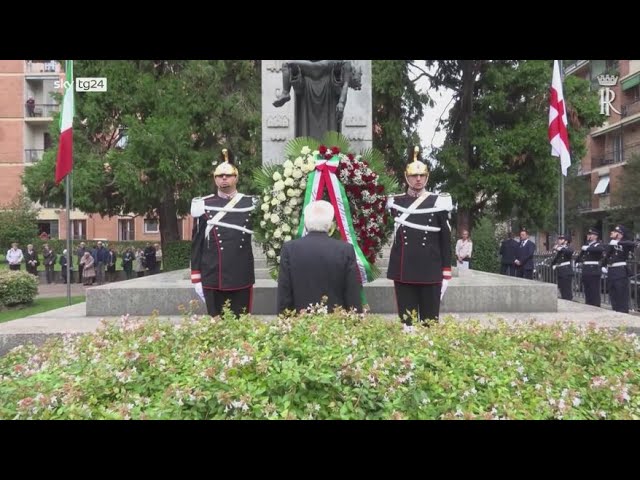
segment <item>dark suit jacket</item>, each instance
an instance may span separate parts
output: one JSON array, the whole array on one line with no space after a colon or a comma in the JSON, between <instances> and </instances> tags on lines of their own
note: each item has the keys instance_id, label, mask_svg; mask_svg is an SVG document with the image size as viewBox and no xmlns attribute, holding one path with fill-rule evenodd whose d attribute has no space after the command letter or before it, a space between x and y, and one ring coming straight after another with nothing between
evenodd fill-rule
<instances>
[{"instance_id":1,"label":"dark suit jacket","mask_svg":"<svg viewBox=\"0 0 640 480\"><path fill-rule=\"evenodd\" d=\"M277 305L279 314L288 309L298 311L305 309L311 304L320 303L323 296L328 296L327 307L332 312L335 304L346 309L355 308L361 313L362 309L360 293L362 288L356 262L355 252L352 246L345 242L331 238L324 232L311 232L304 237L284 243L282 249L278 280Z\"/></svg>"},{"instance_id":2,"label":"dark suit jacket","mask_svg":"<svg viewBox=\"0 0 640 480\"><path fill-rule=\"evenodd\" d=\"M512 265L516 258L517 249L519 248L520 244L519 242L512 238L502 240L499 252L501 256L501 264L507 264Z\"/></svg>"},{"instance_id":3,"label":"dark suit jacket","mask_svg":"<svg viewBox=\"0 0 640 480\"><path fill-rule=\"evenodd\" d=\"M516 254L516 260L520 260L520 265L519 267L526 271L534 269L533 261L533 257L535 253L535 245L529 238L524 246L519 245Z\"/></svg>"}]
</instances>

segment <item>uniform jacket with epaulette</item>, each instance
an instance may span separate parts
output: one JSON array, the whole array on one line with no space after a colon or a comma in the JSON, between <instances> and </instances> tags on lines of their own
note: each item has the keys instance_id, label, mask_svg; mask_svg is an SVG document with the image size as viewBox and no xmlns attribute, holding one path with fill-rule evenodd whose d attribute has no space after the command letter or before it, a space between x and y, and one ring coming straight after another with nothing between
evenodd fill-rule
<instances>
[{"instance_id":1,"label":"uniform jacket with epaulette","mask_svg":"<svg viewBox=\"0 0 640 480\"><path fill-rule=\"evenodd\" d=\"M635 245L635 241L625 240L621 240L615 245L610 244L605 246L604 266L608 268L608 275L609 280L614 280L627 277L631 274L627 263L629 254L633 249Z\"/></svg>"},{"instance_id":2,"label":"uniform jacket with epaulette","mask_svg":"<svg viewBox=\"0 0 640 480\"><path fill-rule=\"evenodd\" d=\"M563 245L561 249L557 251L556 255L552 261L551 265L556 265L557 276L561 278L571 276L573 275L573 270L571 262L574 251L569 245Z\"/></svg>"},{"instance_id":3,"label":"uniform jacket with epaulette","mask_svg":"<svg viewBox=\"0 0 640 480\"><path fill-rule=\"evenodd\" d=\"M586 249L582 250L576 262L577 263L582 263L582 276L601 276L601 262L603 259L603 252L606 250L600 241L596 241L589 245L588 245Z\"/></svg>"},{"instance_id":4,"label":"uniform jacket with epaulette","mask_svg":"<svg viewBox=\"0 0 640 480\"><path fill-rule=\"evenodd\" d=\"M450 195L446 194L436 194L430 193L417 208L416 212L408 215L404 220L405 224L400 224L396 221L405 214L395 206L407 209L416 201L416 197L405 194L390 198L387 205L395 222L396 229L390 255L387 278L401 283L418 284L428 284L441 283L444 278L451 278L451 233L449 221L449 213L453 207ZM424 227L429 227L431 231L405 225L409 223Z\"/></svg>"},{"instance_id":5,"label":"uniform jacket with epaulette","mask_svg":"<svg viewBox=\"0 0 640 480\"><path fill-rule=\"evenodd\" d=\"M222 290L237 290L250 287L255 283L254 260L252 249L252 222L251 215L254 204L252 196L243 196L231 209L239 211L230 211L222 217L217 225L212 224L214 216L219 212L210 208L223 208L234 199L224 199L215 195L195 198L192 202L191 213L194 218L191 255L191 278L193 283L202 282L203 288ZM230 224L242 229L235 229L221 224Z\"/></svg>"}]
</instances>

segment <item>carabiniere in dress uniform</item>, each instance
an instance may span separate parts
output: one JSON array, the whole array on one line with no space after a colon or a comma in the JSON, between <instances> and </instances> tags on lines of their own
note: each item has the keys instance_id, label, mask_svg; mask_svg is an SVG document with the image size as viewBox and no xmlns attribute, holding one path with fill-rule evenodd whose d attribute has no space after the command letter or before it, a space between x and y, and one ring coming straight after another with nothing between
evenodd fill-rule
<instances>
[{"instance_id":1,"label":"carabiniere in dress uniform","mask_svg":"<svg viewBox=\"0 0 640 480\"><path fill-rule=\"evenodd\" d=\"M191 213L194 219L192 238L191 265L191 279L198 292L202 291L209 315L220 315L225 302L229 300L231 309L237 316L243 312L251 314L252 300L252 288L255 282L254 261L252 246L252 225L251 214L257 202L254 197L242 194L236 190L238 171L233 162L233 157L229 149L222 149L223 161L214 170L214 178L219 192L203 197L197 197L192 200Z\"/></svg>"},{"instance_id":2,"label":"carabiniere in dress uniform","mask_svg":"<svg viewBox=\"0 0 640 480\"><path fill-rule=\"evenodd\" d=\"M425 191L428 175L428 167L419 158L420 149L416 146L412 153L414 158L406 165L405 178L409 187L406 194L389 197L387 207L391 212L395 222L394 240L390 255L387 277L394 281L399 315L402 321L411 324L410 316L413 311L417 314L420 321L437 320L439 316L441 295L451 277L451 231L449 221L449 213L452 209L451 195L444 193L436 194Z\"/></svg>"}]
</instances>

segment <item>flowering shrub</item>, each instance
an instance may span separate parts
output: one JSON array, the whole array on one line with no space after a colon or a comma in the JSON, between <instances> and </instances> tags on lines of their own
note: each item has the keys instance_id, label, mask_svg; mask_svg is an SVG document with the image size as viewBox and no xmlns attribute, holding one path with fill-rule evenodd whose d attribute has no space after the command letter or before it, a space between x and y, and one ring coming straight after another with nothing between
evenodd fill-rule
<instances>
[{"instance_id":1,"label":"flowering shrub","mask_svg":"<svg viewBox=\"0 0 640 480\"><path fill-rule=\"evenodd\" d=\"M38 278L24 271L0 270L0 309L6 306L29 303L33 301L38 291Z\"/></svg>"},{"instance_id":2,"label":"flowering shrub","mask_svg":"<svg viewBox=\"0 0 640 480\"><path fill-rule=\"evenodd\" d=\"M358 155L347 153L349 148L346 138L331 132L321 143L311 138L296 138L286 146L287 160L281 165L267 166L255 174L256 183L262 190L262 202L254 223L255 238L262 246L275 279L279 263L282 244L299 236L305 198L314 199L309 190L309 175L316 170L319 162L334 160L335 176L343 186L350 213L354 236L366 260L372 265L392 231L385 207L387 195L396 191L398 186L394 178L385 173L383 158L379 152L369 149ZM337 228L333 232L334 238L342 238ZM340 191L334 187L335 196L340 198ZM377 269L373 268L373 276L377 276ZM332 200L325 191L325 199Z\"/></svg>"},{"instance_id":3,"label":"flowering shrub","mask_svg":"<svg viewBox=\"0 0 640 480\"><path fill-rule=\"evenodd\" d=\"M640 417L640 341L634 334L562 325L501 324L489 329L474 322L460 323L448 319L430 328L405 326L376 317L338 312L327 316L320 307L296 319L281 317L270 323L248 317L239 319L186 316L179 326L153 318L139 321L126 317L94 333L51 341L41 348L19 347L0 359L0 419L495 419L636 419Z\"/></svg>"}]
</instances>

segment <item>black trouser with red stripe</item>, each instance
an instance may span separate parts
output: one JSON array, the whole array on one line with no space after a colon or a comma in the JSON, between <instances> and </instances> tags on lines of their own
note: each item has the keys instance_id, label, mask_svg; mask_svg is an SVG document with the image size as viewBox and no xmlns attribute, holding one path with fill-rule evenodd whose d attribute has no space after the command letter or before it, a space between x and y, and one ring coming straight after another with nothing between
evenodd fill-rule
<instances>
[{"instance_id":1,"label":"black trouser with red stripe","mask_svg":"<svg viewBox=\"0 0 640 480\"><path fill-rule=\"evenodd\" d=\"M398 313L402 321L408 325L412 325L411 312L415 311L416 317L421 321L439 319L440 302L441 284L412 284L402 283L395 281L394 283Z\"/></svg>"},{"instance_id":2,"label":"black trouser with red stripe","mask_svg":"<svg viewBox=\"0 0 640 480\"><path fill-rule=\"evenodd\" d=\"M226 291L203 288L207 309L207 313L212 316L221 315L226 301L230 300L230 308L236 316L246 313L251 313L252 305L252 287L242 289Z\"/></svg>"}]
</instances>

